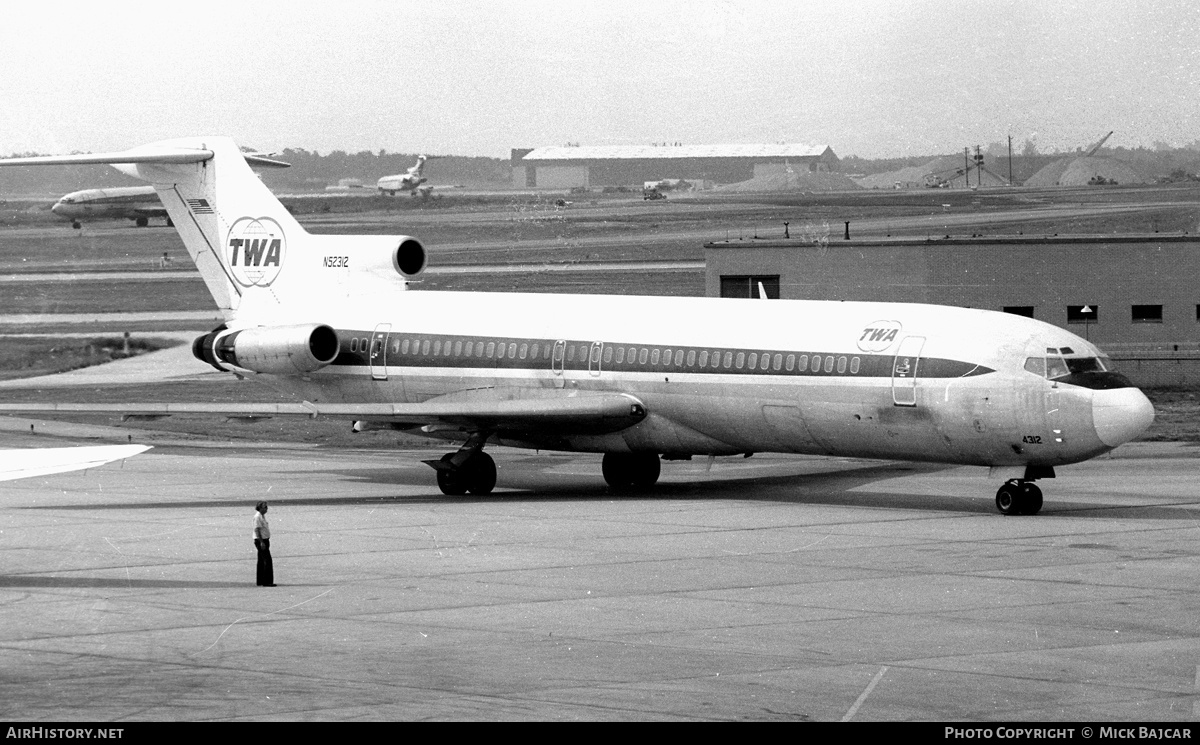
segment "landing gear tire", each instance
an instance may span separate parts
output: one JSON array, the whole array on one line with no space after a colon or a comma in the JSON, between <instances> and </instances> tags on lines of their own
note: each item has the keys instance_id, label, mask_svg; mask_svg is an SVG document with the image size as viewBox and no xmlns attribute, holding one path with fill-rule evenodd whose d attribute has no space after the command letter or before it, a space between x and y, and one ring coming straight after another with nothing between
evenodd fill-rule
<instances>
[{"instance_id":1,"label":"landing gear tire","mask_svg":"<svg viewBox=\"0 0 1200 745\"><path fill-rule=\"evenodd\" d=\"M81 229L82 225L79 221L74 221L72 224L72 228L76 230L77 230Z\"/></svg>"},{"instance_id":2,"label":"landing gear tire","mask_svg":"<svg viewBox=\"0 0 1200 745\"><path fill-rule=\"evenodd\" d=\"M1039 512L1043 505L1043 496L1039 487L1032 483L1027 482L1022 485L1022 497L1024 503L1022 507L1022 514L1029 515L1035 515Z\"/></svg>"},{"instance_id":3,"label":"landing gear tire","mask_svg":"<svg viewBox=\"0 0 1200 745\"><path fill-rule=\"evenodd\" d=\"M497 478L497 470L493 459L487 454L480 451L469 460L465 466L467 470L468 491L472 494L478 496L483 496L491 493L495 486Z\"/></svg>"},{"instance_id":4,"label":"landing gear tire","mask_svg":"<svg viewBox=\"0 0 1200 745\"><path fill-rule=\"evenodd\" d=\"M658 480L661 470L661 463L656 453L609 453L604 455L602 462L602 473L607 484L617 490L646 489L653 486Z\"/></svg>"},{"instance_id":5,"label":"landing gear tire","mask_svg":"<svg viewBox=\"0 0 1200 745\"><path fill-rule=\"evenodd\" d=\"M144 217L140 217L135 220L136 227L143 228L148 226L148 219Z\"/></svg>"},{"instance_id":6,"label":"landing gear tire","mask_svg":"<svg viewBox=\"0 0 1200 745\"><path fill-rule=\"evenodd\" d=\"M437 483L443 494L450 496L461 496L468 492L477 496L483 496L491 493L495 486L497 477L497 470L493 459L487 454L481 451L471 456L467 461L457 468L437 469ZM448 463L456 455L451 453L443 456L441 460Z\"/></svg>"},{"instance_id":7,"label":"landing gear tire","mask_svg":"<svg viewBox=\"0 0 1200 745\"><path fill-rule=\"evenodd\" d=\"M1021 481L1012 481L1004 484L997 492L995 501L998 511L1004 515L1034 515L1039 512L1043 504L1043 496L1040 488L1031 482Z\"/></svg>"},{"instance_id":8,"label":"landing gear tire","mask_svg":"<svg viewBox=\"0 0 1200 745\"><path fill-rule=\"evenodd\" d=\"M463 473L462 469L437 469L437 483L442 493L448 496L463 496L468 490L468 485ZM453 454L446 454L440 459L444 462L448 462L453 456Z\"/></svg>"}]
</instances>

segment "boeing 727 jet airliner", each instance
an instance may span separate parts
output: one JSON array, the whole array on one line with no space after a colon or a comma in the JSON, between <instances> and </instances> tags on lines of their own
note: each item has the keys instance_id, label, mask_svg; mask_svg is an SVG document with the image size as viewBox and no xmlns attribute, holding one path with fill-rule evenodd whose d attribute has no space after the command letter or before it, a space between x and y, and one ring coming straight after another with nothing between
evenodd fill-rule
<instances>
[{"instance_id":1,"label":"boeing 727 jet airliner","mask_svg":"<svg viewBox=\"0 0 1200 745\"><path fill-rule=\"evenodd\" d=\"M1003 514L1035 514L1043 504L1036 480L1054 476L1054 467L1096 457L1139 435L1153 420L1152 404L1089 341L1046 323L999 312L919 304L406 291L406 283L425 268L426 249L412 236L311 236L251 172L248 163L271 164L241 152L230 139L214 137L167 141L120 153L0 160L0 165L98 162L128 164L157 191L227 322L194 342L194 355L214 367L268 383L294 396L296 404L0 405L0 411L93 411L138 414L205 413L344 417L358 429L391 428L457 441L459 448L430 463L444 494L489 494L496 482L496 466L484 449L486 444L603 453L603 476L612 487L650 487L659 477L661 460L772 451L986 466L1002 481L995 502Z\"/></svg>"},{"instance_id":2,"label":"boeing 727 jet airliner","mask_svg":"<svg viewBox=\"0 0 1200 745\"><path fill-rule=\"evenodd\" d=\"M152 186L136 186L81 190L64 195L52 206L51 211L55 214L72 220L72 227L79 229L83 220L115 219L123 218L134 220L138 227L146 227L152 217L169 217Z\"/></svg>"},{"instance_id":3,"label":"boeing 727 jet airliner","mask_svg":"<svg viewBox=\"0 0 1200 745\"><path fill-rule=\"evenodd\" d=\"M393 175L381 177L377 182L377 188L379 192L393 196L399 191L409 191L412 196L417 196L419 191L425 189L429 189L433 187L421 187L428 180L423 174L423 169L428 156L419 155L416 164L408 169L404 174Z\"/></svg>"}]
</instances>

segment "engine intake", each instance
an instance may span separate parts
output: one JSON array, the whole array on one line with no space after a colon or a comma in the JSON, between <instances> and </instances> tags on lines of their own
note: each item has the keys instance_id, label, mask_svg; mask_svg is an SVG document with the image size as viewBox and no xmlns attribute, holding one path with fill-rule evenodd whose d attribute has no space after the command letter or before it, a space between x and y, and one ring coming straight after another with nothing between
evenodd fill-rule
<instances>
[{"instance_id":1,"label":"engine intake","mask_svg":"<svg viewBox=\"0 0 1200 745\"><path fill-rule=\"evenodd\" d=\"M426 265L427 256L425 248L418 240L405 237L392 252L392 263L395 270L405 277L413 277L421 273Z\"/></svg>"},{"instance_id":2,"label":"engine intake","mask_svg":"<svg viewBox=\"0 0 1200 745\"><path fill-rule=\"evenodd\" d=\"M340 343L334 328L324 324L270 327L256 327L231 331L219 329L195 340L192 350L195 356L221 370L227 370L221 363L260 373L288 375L314 372L332 363L339 353Z\"/></svg>"}]
</instances>

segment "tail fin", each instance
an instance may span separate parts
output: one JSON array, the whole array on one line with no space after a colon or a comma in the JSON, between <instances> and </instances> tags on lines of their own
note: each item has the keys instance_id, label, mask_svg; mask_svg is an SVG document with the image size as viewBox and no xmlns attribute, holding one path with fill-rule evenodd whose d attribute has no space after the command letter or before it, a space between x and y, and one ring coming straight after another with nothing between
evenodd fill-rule
<instances>
[{"instance_id":1,"label":"tail fin","mask_svg":"<svg viewBox=\"0 0 1200 745\"><path fill-rule=\"evenodd\" d=\"M409 175L416 177L418 177L422 175L424 165L428 157L424 155L419 155L416 164L408 170Z\"/></svg>"},{"instance_id":2,"label":"tail fin","mask_svg":"<svg viewBox=\"0 0 1200 745\"><path fill-rule=\"evenodd\" d=\"M280 318L296 322L299 316L313 314L328 302L363 293L362 283L384 280L402 288L405 280L425 268L424 246L408 236L325 236L308 234L250 169L250 163L262 166L287 166L263 156L244 154L230 138L210 137L171 140L116 153L0 160L0 165L42 165L88 163L129 164L121 169L153 185L225 319L243 325L278 323Z\"/></svg>"}]
</instances>

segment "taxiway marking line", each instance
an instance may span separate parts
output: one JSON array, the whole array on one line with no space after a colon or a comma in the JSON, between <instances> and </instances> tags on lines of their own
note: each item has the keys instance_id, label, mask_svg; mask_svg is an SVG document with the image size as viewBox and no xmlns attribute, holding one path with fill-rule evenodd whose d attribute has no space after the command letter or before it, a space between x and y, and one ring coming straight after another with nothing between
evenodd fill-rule
<instances>
[{"instance_id":1,"label":"taxiway marking line","mask_svg":"<svg viewBox=\"0 0 1200 745\"><path fill-rule=\"evenodd\" d=\"M843 722L850 721L875 687L880 681L888 669L888 666L883 666L867 686L842 719ZM1197 674L1200 675L1200 670Z\"/></svg>"}]
</instances>

